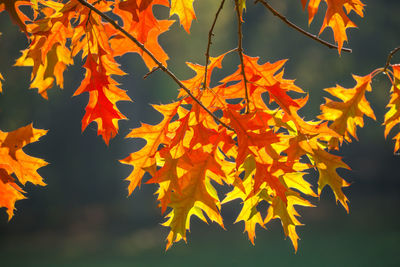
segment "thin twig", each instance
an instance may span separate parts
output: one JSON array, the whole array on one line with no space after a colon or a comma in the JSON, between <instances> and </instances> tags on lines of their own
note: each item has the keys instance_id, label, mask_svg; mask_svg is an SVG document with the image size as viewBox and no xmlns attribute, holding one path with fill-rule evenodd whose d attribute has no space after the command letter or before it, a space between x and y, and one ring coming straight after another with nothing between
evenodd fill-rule
<instances>
[{"instance_id":1,"label":"thin twig","mask_svg":"<svg viewBox=\"0 0 400 267\"><path fill-rule=\"evenodd\" d=\"M209 56L210 47L212 43L212 36L214 35L213 32L216 22L220 12L224 6L225 0L222 0L220 4L219 8L216 14L212 25L209 31L208 36L208 40L207 49L205 55L206 58L205 71L203 86L203 89L206 89L207 83L207 75L209 59L210 55Z\"/></svg>"},{"instance_id":2,"label":"thin twig","mask_svg":"<svg viewBox=\"0 0 400 267\"><path fill-rule=\"evenodd\" d=\"M153 69L143 76L143 79L147 79L150 75L160 69L160 67L154 67Z\"/></svg>"},{"instance_id":3,"label":"thin twig","mask_svg":"<svg viewBox=\"0 0 400 267\"><path fill-rule=\"evenodd\" d=\"M166 67L158 60L156 58L148 49L133 36L116 23L115 21L105 14L89 3L84 0L78 0L81 4L85 6L97 14L110 24L116 29L122 33L133 42L144 52L157 64L159 68L167 74L170 78L174 80L176 84L184 90L189 96L215 120L223 126L228 129L234 131L231 127L224 123L215 115L198 100L182 82Z\"/></svg>"},{"instance_id":4,"label":"thin twig","mask_svg":"<svg viewBox=\"0 0 400 267\"><path fill-rule=\"evenodd\" d=\"M390 52L387 58L387 60L385 66L383 70L383 72L386 72L389 66L390 66L390 62L393 56L399 51L400 51L400 46L398 47L397 47Z\"/></svg>"},{"instance_id":5,"label":"thin twig","mask_svg":"<svg viewBox=\"0 0 400 267\"><path fill-rule=\"evenodd\" d=\"M245 73L244 59L243 56L242 37L242 19L240 13L240 9L239 5L238 0L235 0L235 7L237 15L238 27L238 48L237 50L240 58L241 64L242 73L245 91L246 109L246 113L250 112L248 89L247 88L247 81Z\"/></svg>"},{"instance_id":6,"label":"thin twig","mask_svg":"<svg viewBox=\"0 0 400 267\"><path fill-rule=\"evenodd\" d=\"M255 3L259 2L267 8L271 13L279 18L289 26L301 33L314 40L332 49L337 49L339 48L335 45L321 39L316 35L314 35L302 29L298 26L295 24L291 22L284 16L277 11L270 5L264 0L256 0ZM346 48L342 48L341 51L343 51L351 53L353 49Z\"/></svg>"}]
</instances>

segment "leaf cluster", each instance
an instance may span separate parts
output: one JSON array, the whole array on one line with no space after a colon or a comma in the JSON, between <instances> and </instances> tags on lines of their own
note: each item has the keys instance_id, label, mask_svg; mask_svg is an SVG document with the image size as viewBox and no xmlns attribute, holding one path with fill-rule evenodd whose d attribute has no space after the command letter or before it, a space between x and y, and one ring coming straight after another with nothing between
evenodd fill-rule
<instances>
[{"instance_id":1,"label":"leaf cluster","mask_svg":"<svg viewBox=\"0 0 400 267\"><path fill-rule=\"evenodd\" d=\"M133 166L133 170L127 178L129 195L141 184L146 172L152 176L146 183L158 185L157 196L162 213L166 213L164 223L170 230L167 240L167 250L175 241L186 240L192 215L206 222L215 222L224 228L221 212L222 205L239 198L242 204L236 222L243 221L250 241L254 244L256 225L263 227L273 219L280 219L285 235L290 238L296 250L298 245L296 226L301 225L295 206L315 206L309 201L319 197L325 185L331 188L337 201L349 212L348 200L342 190L350 184L337 173L338 168L351 169L332 151L338 150L343 143L357 139L356 128L364 126L364 116L376 119L365 93L371 91L372 78L379 73L386 73L393 85L387 112L384 119L386 137L400 121L400 66L390 64L391 58L399 49L394 50L389 56L386 65L362 77L353 75L356 85L349 89L338 86L325 90L338 100L327 99L321 106L321 113L314 121L305 121L298 113L307 104L308 95L291 80L284 77L284 60L262 63L260 59L244 54L242 25L245 21L246 0L234 0L235 6L232 16L237 24L238 47L217 57L210 57L213 29L226 0L216 4L216 14L209 32L205 66L187 63L195 73L192 78L182 81L167 68L168 55L158 42L158 37L167 31L174 22L171 16L177 15L183 28L189 33L192 21L196 18L192 0L71 0L67 1L41 0L20 1L0 0L0 12L5 10L28 38L29 44L14 65L32 67L31 88L36 88L41 96L47 99L47 93L55 84L62 88L64 84L63 73L78 55L84 61L85 77L73 95L89 94L89 100L82 121L82 131L93 122L97 123L97 130L107 144L118 132L118 121L126 118L117 108L118 101L132 101L114 78L127 74L120 67L117 58L128 53L138 53L150 72L145 77L158 70L165 72L177 85L179 94L173 103L152 106L164 116L157 125L143 124L129 133L126 138L142 138L147 142L140 150L132 153L120 162ZM5 207L11 219L16 201L24 198L23 191L15 182L45 185L36 170L45 165L45 161L25 155L21 147L37 140L47 132L28 125L10 133L0 132L0 207ZM277 11L266 0L256 0L255 8L263 6L289 26L331 48L336 48L339 54L343 51L352 51L342 46L347 39L346 29L357 26L348 16L351 11L363 18L365 5L359 0L301 0L302 7L307 10L310 24L324 1L327 7L320 30L332 29L336 45L328 43L298 27ZM229 53L236 53L240 60L237 70L218 81L211 81L213 70L222 67L223 58ZM156 18L153 8L156 4L169 8L171 17L163 19ZM314 186L304 179L310 169L315 169L320 177ZM220 199L216 184L230 186L231 190L224 199ZM400 132L395 137L395 151L400 150ZM27 7L31 10L30 15L23 10Z\"/></svg>"}]
</instances>

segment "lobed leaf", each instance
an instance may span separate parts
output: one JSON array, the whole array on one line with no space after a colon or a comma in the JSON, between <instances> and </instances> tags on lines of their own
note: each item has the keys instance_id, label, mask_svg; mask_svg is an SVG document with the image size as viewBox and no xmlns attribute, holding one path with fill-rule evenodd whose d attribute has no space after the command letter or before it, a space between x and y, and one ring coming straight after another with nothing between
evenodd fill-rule
<instances>
[{"instance_id":1,"label":"lobed leaf","mask_svg":"<svg viewBox=\"0 0 400 267\"><path fill-rule=\"evenodd\" d=\"M348 40L346 32L346 28L352 28L356 27L355 23L349 19L348 14L353 11L362 18L364 14L364 4L359 0L323 0L327 5L326 13L325 14L323 23L320 30L320 34L329 26L333 31L335 40L338 45L338 51L340 55L340 53L344 42ZM321 0L301 0L304 10L307 6L309 17L309 24L312 22L320 6Z\"/></svg>"},{"instance_id":2,"label":"lobed leaf","mask_svg":"<svg viewBox=\"0 0 400 267\"><path fill-rule=\"evenodd\" d=\"M194 0L171 0L171 4L170 15L171 16L175 14L179 16L181 25L183 26L187 33L190 33L190 29L191 25L193 19L197 19L193 8L193 4Z\"/></svg>"},{"instance_id":3,"label":"lobed leaf","mask_svg":"<svg viewBox=\"0 0 400 267\"><path fill-rule=\"evenodd\" d=\"M28 182L33 184L42 186L46 185L43 181L42 177L37 173L37 170L42 167L48 165L45 161L41 159L29 156L23 151L23 147L38 140L47 133L47 131L33 128L32 124L26 126L10 132L4 132L0 130L0 207L5 207L10 220L13 217L15 208L15 202L25 198L24 193L25 193L17 183L21 184L23 186Z\"/></svg>"},{"instance_id":4,"label":"lobed leaf","mask_svg":"<svg viewBox=\"0 0 400 267\"><path fill-rule=\"evenodd\" d=\"M396 125L400 123L400 65L392 65L393 73L393 82L392 87L390 93L390 100L387 106L389 109L385 115L384 119L385 131L385 137L387 137L390 132ZM396 133L398 134L394 136L393 140L395 140L395 146L394 151L397 152L400 150L400 133Z\"/></svg>"},{"instance_id":5,"label":"lobed leaf","mask_svg":"<svg viewBox=\"0 0 400 267\"><path fill-rule=\"evenodd\" d=\"M374 113L369 103L365 97L365 91L371 91L371 81L372 77L371 74L363 77L352 75L356 82L356 85L352 88L348 89L338 86L332 88L324 89L333 96L342 100L342 102L334 101L326 98L326 103L320 106L322 114L317 117L323 120L333 121L329 126L329 127L339 134L340 138L332 137L334 138L328 138L330 143L330 148L338 149L338 146L345 140L351 143L351 136L357 139L356 130L357 126L362 127L364 126L364 122L363 117L364 115L376 120Z\"/></svg>"}]
</instances>

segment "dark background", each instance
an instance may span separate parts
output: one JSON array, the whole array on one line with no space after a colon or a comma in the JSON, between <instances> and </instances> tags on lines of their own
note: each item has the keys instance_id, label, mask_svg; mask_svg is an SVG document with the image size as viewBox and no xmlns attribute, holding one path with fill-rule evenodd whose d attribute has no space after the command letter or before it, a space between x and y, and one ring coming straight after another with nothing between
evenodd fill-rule
<instances>
[{"instance_id":1,"label":"dark background","mask_svg":"<svg viewBox=\"0 0 400 267\"><path fill-rule=\"evenodd\" d=\"M163 221L154 196L156 188L151 185L144 185L127 198L127 183L124 179L132 169L117 162L144 144L140 139L123 139L129 130L138 126L140 121L154 124L161 118L148 104L168 103L176 97L178 87L160 70L144 81L142 77L148 72L139 56L131 54L120 58L121 68L129 74L118 80L134 102L120 102L117 107L130 119L120 122L120 133L107 147L97 133L97 126L93 123L81 134L81 122L88 99L87 95L72 97L84 74L79 58L65 74L65 90L54 88L49 92L49 101L44 100L33 90L29 90L30 68L11 67L28 41L11 21L4 11L0 16L0 72L5 78L0 99L0 130L11 131L32 122L36 128L49 129L49 133L38 142L30 145L25 149L30 155L43 158L51 164L39 170L47 183L47 187L26 186L28 199L17 202L17 212L9 223L4 208L0 213L0 266L159 266L236 266L244 264L258 266L295 264L299 266L400 266L399 189L400 157L393 154L394 143L384 138L382 124L390 88L387 78L382 74L374 77L373 92L367 94L377 117L377 122L366 118L366 126L358 131L360 141L344 145L341 154L353 170L340 172L352 185L344 190L350 201L350 214L336 204L331 189L324 189L320 200L313 200L316 208L298 208L302 216L299 220L307 226L296 228L300 237L299 250L295 254L289 239L285 239L279 220L269 223L267 231L258 228L255 248L242 233L243 223L233 224L240 207L239 201L226 205L222 209L227 232L213 224L208 226L193 217L187 244L180 242L164 253L165 241L168 230L159 224ZM288 59L285 78L292 79L310 95L310 104L301 112L309 120L316 116L325 95L323 88L332 87L337 83L347 87L355 86L350 74L365 75L385 64L388 53L400 43L400 2L396 0L363 0L367 5L364 19L351 15L359 29L348 29L349 42L347 46L354 50L351 54L343 52L340 57L335 50L331 50L289 28L261 6L248 1L244 27L244 46L246 54L261 57L260 62ZM169 32L160 37L160 42L170 56L169 67L180 79L187 79L194 73L185 66L185 61L203 64L208 31L220 2L213 0L197 0L194 5L198 19L194 22L189 36L176 22ZM211 53L214 57L237 46L235 14L232 1L228 0L217 24ZM271 4L304 29L318 34L324 13L322 8L309 29L307 25L307 14L301 10L300 0L271 1ZM223 63L224 69L215 73L214 81L237 68L238 61L237 54L227 55ZM329 28L320 37L332 42L332 33ZM166 9L156 9L160 17L168 16ZM396 55L392 62L400 62L400 55Z\"/></svg>"}]
</instances>

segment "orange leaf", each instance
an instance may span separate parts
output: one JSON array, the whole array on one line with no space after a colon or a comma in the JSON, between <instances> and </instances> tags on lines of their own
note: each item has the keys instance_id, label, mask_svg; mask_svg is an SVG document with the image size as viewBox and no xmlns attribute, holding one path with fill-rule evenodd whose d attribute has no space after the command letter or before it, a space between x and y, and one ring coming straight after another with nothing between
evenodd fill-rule
<instances>
[{"instance_id":1,"label":"orange leaf","mask_svg":"<svg viewBox=\"0 0 400 267\"><path fill-rule=\"evenodd\" d=\"M142 1L139 6L134 7L127 5L132 1L127 1L121 2L113 8L113 13L119 16L123 20L124 29L137 39L141 43L162 63L166 66L169 58L158 42L158 36L169 30L169 28L173 23L173 21L156 19L153 13L153 6L158 5L169 6L169 2L166 0ZM121 56L127 53L138 53L143 59L147 67L151 70L158 65L132 41L124 35L117 32L110 40L110 44L113 51L113 56Z\"/></svg>"},{"instance_id":2,"label":"orange leaf","mask_svg":"<svg viewBox=\"0 0 400 267\"><path fill-rule=\"evenodd\" d=\"M344 102L333 101L326 98L326 103L321 106L322 114L317 118L334 122L329 127L339 134L341 136L339 139L334 137L330 141L330 148L338 148L338 142L342 143L343 139L344 139L351 143L351 136L357 139L356 130L357 126L363 127L364 123L363 116L365 115L375 120L376 119L373 111L365 97L365 91L371 91L371 82L372 76L368 75L363 77L352 75L357 84L353 88L349 89L344 88L338 85L335 88L324 89L332 95L342 100Z\"/></svg>"},{"instance_id":3,"label":"orange leaf","mask_svg":"<svg viewBox=\"0 0 400 267\"><path fill-rule=\"evenodd\" d=\"M45 185L41 176L36 171L47 164L44 160L29 156L23 152L22 148L28 144L35 142L41 137L45 135L47 131L33 128L31 124L11 132L4 132L0 131L0 207L5 207L10 219L12 218L14 210L15 201L26 198L21 194L25 192L15 183L19 182L22 186L29 182L35 185ZM16 177L16 180L12 175L13 173Z\"/></svg>"},{"instance_id":4,"label":"orange leaf","mask_svg":"<svg viewBox=\"0 0 400 267\"><path fill-rule=\"evenodd\" d=\"M197 19L193 8L193 4L194 0L171 0L171 3L170 16L176 14L179 16L181 25L182 25L187 32L190 33L190 29L191 25L193 19Z\"/></svg>"},{"instance_id":5,"label":"orange leaf","mask_svg":"<svg viewBox=\"0 0 400 267\"><path fill-rule=\"evenodd\" d=\"M365 5L359 0L323 0L327 3L327 8L322 26L320 30L320 34L324 31L326 27L332 28L334 35L335 41L337 42L339 54L340 54L344 41L347 41L346 29L357 26L349 19L347 15L352 11L356 13L361 17L363 17L364 7ZM307 0L301 0L302 2L303 8L308 7L309 19L309 23L311 23L320 6L321 0L310 0L307 6Z\"/></svg>"},{"instance_id":6,"label":"orange leaf","mask_svg":"<svg viewBox=\"0 0 400 267\"><path fill-rule=\"evenodd\" d=\"M140 150L131 154L126 158L120 161L121 163L128 164L133 166L133 171L126 179L129 183L128 191L130 195L138 185L140 185L142 178L145 172L144 168L150 167L156 163L154 157L154 156L158 149L160 144L164 143L168 143L168 125L177 112L180 102L175 102L167 105L153 106L153 107L164 115L163 120L159 124L155 125L142 124L139 128L134 129L125 137L130 138L142 138L146 140L146 145Z\"/></svg>"},{"instance_id":7,"label":"orange leaf","mask_svg":"<svg viewBox=\"0 0 400 267\"><path fill-rule=\"evenodd\" d=\"M389 109L385 115L384 121L385 129L385 136L386 138L394 126L400 123L400 65L392 65L393 73L393 84L391 90L390 100L387 106ZM395 141L395 146L394 151L396 152L400 150L400 133L396 133L398 134L393 138Z\"/></svg>"},{"instance_id":8,"label":"orange leaf","mask_svg":"<svg viewBox=\"0 0 400 267\"><path fill-rule=\"evenodd\" d=\"M295 217L299 215L294 208L295 205L297 205L309 207L313 207L313 205L299 196L296 192L292 192L291 194L287 196L287 204L281 198L277 197L273 199L271 204L268 209L266 218L264 220L264 224L266 224L271 220L278 217L281 221L284 232L286 236L289 236L296 251L298 247L298 240L299 238L295 230L296 226L302 225Z\"/></svg>"},{"instance_id":9,"label":"orange leaf","mask_svg":"<svg viewBox=\"0 0 400 267\"><path fill-rule=\"evenodd\" d=\"M228 193L222 203L223 204L227 203L236 199L240 199L243 201L243 205L239 214L236 219L235 223L243 221L245 225L245 232L247 232L249 239L253 245L255 244L256 230L257 224L264 228L265 228L263 220L261 214L257 209L258 204L264 199L258 194L252 194L253 188L253 181L251 175L254 174L255 163L253 159L249 157L242 166L244 172L244 177L242 185L243 189L237 186L234 187L233 190Z\"/></svg>"},{"instance_id":10,"label":"orange leaf","mask_svg":"<svg viewBox=\"0 0 400 267\"><path fill-rule=\"evenodd\" d=\"M0 74L0 93L2 93L2 80L4 80L4 79L1 73Z\"/></svg>"},{"instance_id":11,"label":"orange leaf","mask_svg":"<svg viewBox=\"0 0 400 267\"><path fill-rule=\"evenodd\" d=\"M166 249L170 248L173 243L182 239L186 241L186 230L190 230L190 216L195 215L207 223L204 213L212 221L217 223L224 228L223 222L220 213L220 202L216 193L215 189L212 185L210 179L207 174L211 172L218 175L224 175L220 165L214 159L209 153L204 153L198 149L189 155L192 166L179 180L180 187L180 191L173 191L171 194L171 199L168 206L172 208L171 212L166 217L167 221L162 224L170 227L170 232L167 238L167 244Z\"/></svg>"},{"instance_id":12,"label":"orange leaf","mask_svg":"<svg viewBox=\"0 0 400 267\"><path fill-rule=\"evenodd\" d=\"M18 25L21 30L27 34L26 23L26 22L31 20L24 14L24 13L20 11L20 6L29 6L31 5L30 1L12 0L0 0L0 13L1 11L6 10L9 14L13 22Z\"/></svg>"},{"instance_id":13,"label":"orange leaf","mask_svg":"<svg viewBox=\"0 0 400 267\"><path fill-rule=\"evenodd\" d=\"M324 187L327 185L331 188L335 196L337 202L339 201L346 210L348 213L349 211L348 203L349 201L342 191L342 187L348 187L350 184L347 182L337 174L336 169L340 168L349 169L350 171L350 167L343 162L340 157L329 153L322 149L318 147L318 148L313 149L313 154L309 155L314 162L317 169L319 173L318 188L318 195L320 195Z\"/></svg>"},{"instance_id":14,"label":"orange leaf","mask_svg":"<svg viewBox=\"0 0 400 267\"><path fill-rule=\"evenodd\" d=\"M116 108L116 102L121 101L130 101L130 99L125 92L117 87L117 83L107 75L107 71L103 63L106 59L106 55L99 54L98 63L95 59L95 55L91 54L90 50L84 66L87 70L85 77L80 86L73 95L78 95L84 92L89 92L89 102L86 108L86 112L82 120L82 131L94 120L98 125L98 135L102 135L105 142L108 144L110 139L116 135L118 131L118 120L127 118Z\"/></svg>"},{"instance_id":15,"label":"orange leaf","mask_svg":"<svg viewBox=\"0 0 400 267\"><path fill-rule=\"evenodd\" d=\"M29 48L22 51L22 55L15 63L16 66L29 66L33 67L31 78L31 88L38 88L38 92L43 97L47 99L47 91L53 87L55 81L60 88L63 88L63 73L68 65L73 64L70 49L66 47L67 42L67 38L72 37L73 33L70 20L75 14L75 8L77 4L72 1L65 4L55 3L52 8L48 7L52 12L49 17L37 20L28 25L26 29L31 35L31 42Z\"/></svg>"}]
</instances>

